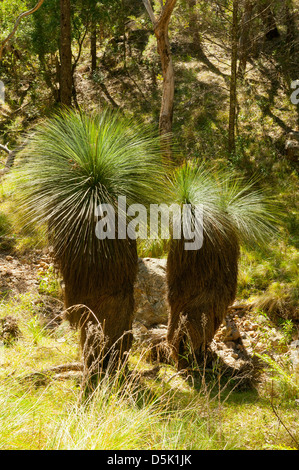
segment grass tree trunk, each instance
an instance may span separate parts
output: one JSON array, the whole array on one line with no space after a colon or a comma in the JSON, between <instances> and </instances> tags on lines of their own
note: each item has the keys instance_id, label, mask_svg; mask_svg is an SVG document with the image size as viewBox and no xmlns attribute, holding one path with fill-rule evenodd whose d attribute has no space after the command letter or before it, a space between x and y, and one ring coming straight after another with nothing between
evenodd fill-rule
<instances>
[{"instance_id":1,"label":"grass tree trunk","mask_svg":"<svg viewBox=\"0 0 299 470\"><path fill-rule=\"evenodd\" d=\"M239 243L233 231L223 237L221 244L215 246L206 236L202 249L195 251L184 251L184 241L172 241L168 256L167 263L168 298L171 312L169 317L167 339L172 348L174 358L179 370L188 367L194 359L198 362L202 362L208 346L226 315L228 306L233 303L236 294L239 251Z\"/></svg>"},{"instance_id":2,"label":"grass tree trunk","mask_svg":"<svg viewBox=\"0 0 299 470\"><path fill-rule=\"evenodd\" d=\"M160 26L155 29L155 34L157 39L158 49L161 61L163 78L163 90L159 123L159 129L161 134L170 134L172 130L174 94L174 73L169 40L167 30L163 27Z\"/></svg>"},{"instance_id":3,"label":"grass tree trunk","mask_svg":"<svg viewBox=\"0 0 299 470\"><path fill-rule=\"evenodd\" d=\"M165 4L162 6L160 16L156 17L153 11L151 4L149 0L142 0L152 21L157 42L157 46L162 68L163 84L162 98L159 122L160 135L171 134L172 129L174 98L174 91L175 87L174 80L174 72L170 45L168 31L171 16L176 4L176 0L167 0Z\"/></svg>"},{"instance_id":4,"label":"grass tree trunk","mask_svg":"<svg viewBox=\"0 0 299 470\"><path fill-rule=\"evenodd\" d=\"M72 103L72 61L71 38L71 11L70 0L60 0L60 102L64 105L69 107Z\"/></svg>"},{"instance_id":5,"label":"grass tree trunk","mask_svg":"<svg viewBox=\"0 0 299 470\"><path fill-rule=\"evenodd\" d=\"M94 261L86 260L85 266L72 267L68 260L62 258L58 259L65 285L65 307L67 311L66 317L72 325L80 329L80 342L83 355L84 369L89 378L93 376L97 377L101 371L112 370L124 362L132 344L132 325L134 309L134 284L136 279L138 262L136 242L132 240L117 240L118 250L121 256L116 259L104 259L95 252ZM94 244L100 253L99 241L95 239Z\"/></svg>"}]
</instances>

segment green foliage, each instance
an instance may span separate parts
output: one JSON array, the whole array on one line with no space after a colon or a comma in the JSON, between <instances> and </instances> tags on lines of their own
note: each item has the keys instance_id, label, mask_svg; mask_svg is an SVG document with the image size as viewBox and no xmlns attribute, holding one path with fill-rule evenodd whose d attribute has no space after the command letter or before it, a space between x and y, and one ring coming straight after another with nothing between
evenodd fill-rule
<instances>
[{"instance_id":1,"label":"green foliage","mask_svg":"<svg viewBox=\"0 0 299 470\"><path fill-rule=\"evenodd\" d=\"M42 294L46 294L50 295L54 297L59 297L61 292L59 281L52 265L47 270L46 272L40 272L38 276L39 286L39 292Z\"/></svg>"},{"instance_id":2,"label":"green foliage","mask_svg":"<svg viewBox=\"0 0 299 470\"><path fill-rule=\"evenodd\" d=\"M20 204L28 219L47 226L51 239L55 244L56 255L64 253L70 247L69 255L72 260L89 252L90 247L96 242L99 250L108 250L106 241L95 241L95 211L100 204L110 204L118 214L118 196L127 197L127 206L137 202L146 206L163 196L163 183L165 172L161 156L160 139L154 135L151 129L146 129L132 119L107 111L91 116L80 112L64 111L40 126L23 154L24 161L16 174L17 182L17 190L20 195Z\"/></svg>"},{"instance_id":3,"label":"green foliage","mask_svg":"<svg viewBox=\"0 0 299 470\"><path fill-rule=\"evenodd\" d=\"M51 0L44 3L40 9L32 16L32 31L31 36L33 52L39 55L40 59L44 59L45 54L55 53L59 47L59 33L60 19L58 14L57 16L57 11L59 11L59 0Z\"/></svg>"},{"instance_id":4,"label":"green foliage","mask_svg":"<svg viewBox=\"0 0 299 470\"><path fill-rule=\"evenodd\" d=\"M272 399L279 398L280 403L284 400L290 401L295 399L298 395L299 389L298 377L296 377L291 369L289 364L283 363L276 361L269 356L265 354L261 355L260 354L256 354L259 359L264 363L271 378L271 382L266 386L266 392L270 392L269 387L271 387Z\"/></svg>"},{"instance_id":5,"label":"green foliage","mask_svg":"<svg viewBox=\"0 0 299 470\"><path fill-rule=\"evenodd\" d=\"M254 181L247 181L239 176L223 170L216 170L204 164L196 164L186 164L175 171L172 183L172 192L174 200L180 204L203 205L204 227L207 236L213 241L217 233L222 233L224 226L230 226L238 235L242 243L254 245L268 243L275 233L278 220L278 210L273 199L260 189L256 189Z\"/></svg>"}]
</instances>

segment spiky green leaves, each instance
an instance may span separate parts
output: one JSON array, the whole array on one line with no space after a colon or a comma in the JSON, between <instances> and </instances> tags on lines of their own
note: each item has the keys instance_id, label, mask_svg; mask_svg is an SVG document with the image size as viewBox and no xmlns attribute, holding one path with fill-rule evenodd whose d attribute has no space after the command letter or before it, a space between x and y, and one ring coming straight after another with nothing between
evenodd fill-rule
<instances>
[{"instance_id":1,"label":"spiky green leaves","mask_svg":"<svg viewBox=\"0 0 299 470\"><path fill-rule=\"evenodd\" d=\"M204 233L214 245L224 237L228 237L232 230L242 244L264 244L269 242L269 238L276 232L277 219L279 215L279 210L273 198L258 188L255 181L248 181L227 171L218 171L203 164L198 165L187 163L174 172L171 181L172 199L179 204L203 205L203 217Z\"/></svg>"},{"instance_id":2,"label":"spiky green leaves","mask_svg":"<svg viewBox=\"0 0 299 470\"><path fill-rule=\"evenodd\" d=\"M105 256L117 256L117 244L97 240L95 236L96 218L96 208L101 204L110 204L117 214L118 196L126 196L127 206L137 202L146 206L159 200L163 194L165 171L161 156L161 140L151 130L120 114L105 111L92 115L75 111L63 111L39 127L23 153L18 172L18 188L21 195L21 202L26 213L27 218L46 225L57 256L67 253L73 258L92 255L95 251L102 251Z\"/></svg>"}]
</instances>

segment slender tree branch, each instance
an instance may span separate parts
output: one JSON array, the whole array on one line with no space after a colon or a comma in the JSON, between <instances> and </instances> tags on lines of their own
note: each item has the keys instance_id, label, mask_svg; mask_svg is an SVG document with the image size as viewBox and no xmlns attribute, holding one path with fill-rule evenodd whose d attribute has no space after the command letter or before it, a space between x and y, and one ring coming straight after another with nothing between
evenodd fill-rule
<instances>
[{"instance_id":1,"label":"slender tree branch","mask_svg":"<svg viewBox=\"0 0 299 470\"><path fill-rule=\"evenodd\" d=\"M150 2L150 0L142 0L145 7L154 26L156 25L157 21L157 20L154 14L152 6Z\"/></svg>"},{"instance_id":2,"label":"slender tree branch","mask_svg":"<svg viewBox=\"0 0 299 470\"><path fill-rule=\"evenodd\" d=\"M3 51L6 44L14 35L15 34L20 23L23 18L28 16L32 14L40 8L44 1L45 0L39 0L37 4L31 9L20 14L16 21L16 22L12 31L11 32L4 40L1 44L0 51L0 59L1 61Z\"/></svg>"},{"instance_id":3,"label":"slender tree branch","mask_svg":"<svg viewBox=\"0 0 299 470\"><path fill-rule=\"evenodd\" d=\"M166 27L169 21L171 16L177 0L166 0L166 4L161 0L160 1L161 6L161 10L159 18L157 19L154 13L150 0L142 0L151 20L155 29L164 28Z\"/></svg>"},{"instance_id":4,"label":"slender tree branch","mask_svg":"<svg viewBox=\"0 0 299 470\"><path fill-rule=\"evenodd\" d=\"M160 16L158 20L158 25L160 26L164 25L168 25L169 21L175 6L177 0L167 0L161 12Z\"/></svg>"}]
</instances>

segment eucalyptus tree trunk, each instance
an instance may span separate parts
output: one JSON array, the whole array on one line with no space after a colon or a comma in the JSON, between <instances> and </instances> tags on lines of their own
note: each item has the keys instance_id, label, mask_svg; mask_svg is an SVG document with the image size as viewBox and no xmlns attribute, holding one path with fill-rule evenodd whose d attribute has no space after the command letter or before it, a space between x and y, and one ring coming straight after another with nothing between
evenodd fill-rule
<instances>
[{"instance_id":1,"label":"eucalyptus tree trunk","mask_svg":"<svg viewBox=\"0 0 299 470\"><path fill-rule=\"evenodd\" d=\"M245 0L244 8L241 27L240 35L239 48L240 49L239 54L239 65L238 74L240 78L244 78L245 73L249 54L250 54L251 47L250 34L252 21L252 17L254 6L254 0Z\"/></svg>"},{"instance_id":2,"label":"eucalyptus tree trunk","mask_svg":"<svg viewBox=\"0 0 299 470\"><path fill-rule=\"evenodd\" d=\"M91 63L91 71L93 72L96 70L97 62L96 48L97 38L97 34L96 25L94 24L93 23L92 27L90 39L90 43Z\"/></svg>"},{"instance_id":3,"label":"eucalyptus tree trunk","mask_svg":"<svg viewBox=\"0 0 299 470\"><path fill-rule=\"evenodd\" d=\"M174 72L169 39L168 30L170 19L176 4L176 0L166 0L166 3L161 2L161 11L158 18L154 13L150 0L143 0L143 2L152 22L157 42L157 47L161 62L163 81L163 88L159 122L160 135L170 134L172 130L174 96L175 85L174 84Z\"/></svg>"},{"instance_id":4,"label":"eucalyptus tree trunk","mask_svg":"<svg viewBox=\"0 0 299 470\"><path fill-rule=\"evenodd\" d=\"M237 96L237 70L238 48L238 20L239 0L233 0L233 15L232 24L231 41L232 45L231 60L231 68L230 91L230 100L229 123L228 150L230 155L235 152L235 138L236 118Z\"/></svg>"},{"instance_id":5,"label":"eucalyptus tree trunk","mask_svg":"<svg viewBox=\"0 0 299 470\"><path fill-rule=\"evenodd\" d=\"M71 38L71 11L70 0L60 0L60 100L61 104L67 106L71 106L72 102L72 61Z\"/></svg>"},{"instance_id":6,"label":"eucalyptus tree trunk","mask_svg":"<svg viewBox=\"0 0 299 470\"><path fill-rule=\"evenodd\" d=\"M169 134L172 130L173 113L174 95L174 73L169 40L167 31L164 25L159 25L155 30L158 46L158 51L160 56L162 69L163 83L163 90L159 123L159 129L161 134Z\"/></svg>"}]
</instances>

